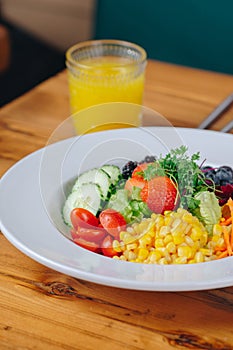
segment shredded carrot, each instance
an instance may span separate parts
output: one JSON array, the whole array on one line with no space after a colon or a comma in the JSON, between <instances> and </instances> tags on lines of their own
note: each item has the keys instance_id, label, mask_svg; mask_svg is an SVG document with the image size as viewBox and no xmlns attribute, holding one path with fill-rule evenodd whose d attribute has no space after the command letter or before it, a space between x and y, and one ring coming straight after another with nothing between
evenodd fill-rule
<instances>
[{"instance_id":1,"label":"shredded carrot","mask_svg":"<svg viewBox=\"0 0 233 350\"><path fill-rule=\"evenodd\" d=\"M226 227L227 226L223 226L223 230L224 240L226 244L226 249L228 253L229 256L233 255L232 254L232 248L230 242L230 236L228 231Z\"/></svg>"},{"instance_id":2,"label":"shredded carrot","mask_svg":"<svg viewBox=\"0 0 233 350\"><path fill-rule=\"evenodd\" d=\"M228 217L230 218L223 220L225 221L220 222L220 225L225 226L227 226L232 223L232 217Z\"/></svg>"},{"instance_id":3,"label":"shredded carrot","mask_svg":"<svg viewBox=\"0 0 233 350\"><path fill-rule=\"evenodd\" d=\"M229 208L230 212L230 217L226 218L222 217L220 221L221 228L221 232L225 243L220 246L215 246L215 247L214 251L216 255L216 259L219 259L224 258L228 256L233 256L233 202L232 198L229 198L226 204Z\"/></svg>"},{"instance_id":4,"label":"shredded carrot","mask_svg":"<svg viewBox=\"0 0 233 350\"><path fill-rule=\"evenodd\" d=\"M233 248L233 202L232 198L229 198L227 202L228 207L229 205L231 216L231 234L230 243L232 250Z\"/></svg>"},{"instance_id":5,"label":"shredded carrot","mask_svg":"<svg viewBox=\"0 0 233 350\"><path fill-rule=\"evenodd\" d=\"M222 228L222 231L225 244L222 246L215 247L215 252L217 253L221 253L217 256L217 260L228 256L233 256L233 202L232 198L229 198L226 204L229 207L230 211L230 217L221 222L220 224Z\"/></svg>"},{"instance_id":6,"label":"shredded carrot","mask_svg":"<svg viewBox=\"0 0 233 350\"><path fill-rule=\"evenodd\" d=\"M226 250L226 246L225 245L223 246L216 246L215 248L215 252L222 252Z\"/></svg>"},{"instance_id":7,"label":"shredded carrot","mask_svg":"<svg viewBox=\"0 0 233 350\"><path fill-rule=\"evenodd\" d=\"M232 225L232 229L230 243L232 250L233 248L233 223Z\"/></svg>"},{"instance_id":8,"label":"shredded carrot","mask_svg":"<svg viewBox=\"0 0 233 350\"><path fill-rule=\"evenodd\" d=\"M228 253L226 249L224 252L222 252L218 257L217 255L217 259L219 259L224 258L228 256Z\"/></svg>"}]
</instances>

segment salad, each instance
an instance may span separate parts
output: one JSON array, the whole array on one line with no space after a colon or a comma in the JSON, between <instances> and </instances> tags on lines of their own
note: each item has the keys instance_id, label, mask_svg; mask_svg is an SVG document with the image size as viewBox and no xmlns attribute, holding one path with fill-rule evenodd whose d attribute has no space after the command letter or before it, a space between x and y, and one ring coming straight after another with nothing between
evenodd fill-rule
<instances>
[{"instance_id":1,"label":"salad","mask_svg":"<svg viewBox=\"0 0 233 350\"><path fill-rule=\"evenodd\" d=\"M82 247L96 253L116 259L138 263L159 264L180 264L204 262L219 259L233 255L233 169L229 166L221 166L217 168L197 164L201 156L198 152L189 157L187 147L182 146L163 156L148 156L140 162L129 161L121 168L115 165L106 165L86 171L78 176L62 208L63 221L69 226L73 242Z\"/></svg>"}]
</instances>

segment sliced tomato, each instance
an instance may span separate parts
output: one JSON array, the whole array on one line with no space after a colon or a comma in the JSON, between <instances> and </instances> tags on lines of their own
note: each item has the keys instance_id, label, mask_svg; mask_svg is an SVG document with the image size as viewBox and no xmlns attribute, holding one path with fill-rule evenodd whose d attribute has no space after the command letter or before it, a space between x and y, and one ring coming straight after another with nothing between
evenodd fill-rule
<instances>
[{"instance_id":1,"label":"sliced tomato","mask_svg":"<svg viewBox=\"0 0 233 350\"><path fill-rule=\"evenodd\" d=\"M99 220L89 211L83 208L74 208L71 212L71 216L70 214L72 224L75 230L77 230L79 227L88 228L98 227L99 223Z\"/></svg>"},{"instance_id":2,"label":"sliced tomato","mask_svg":"<svg viewBox=\"0 0 233 350\"><path fill-rule=\"evenodd\" d=\"M72 228L70 231L71 236L74 241L75 238L79 238L78 237L76 230Z\"/></svg>"},{"instance_id":3,"label":"sliced tomato","mask_svg":"<svg viewBox=\"0 0 233 350\"><path fill-rule=\"evenodd\" d=\"M141 189L144 188L145 184L146 184L146 180L145 180L142 178L130 178L126 181L125 185L125 189L129 191L131 193L133 191L133 187L136 187Z\"/></svg>"},{"instance_id":4,"label":"sliced tomato","mask_svg":"<svg viewBox=\"0 0 233 350\"><path fill-rule=\"evenodd\" d=\"M76 232L78 237L85 239L86 241L95 242L97 243L103 240L107 233L104 229L95 229L79 228Z\"/></svg>"},{"instance_id":5,"label":"sliced tomato","mask_svg":"<svg viewBox=\"0 0 233 350\"><path fill-rule=\"evenodd\" d=\"M101 245L101 248L103 255L110 257L116 256L120 254L114 250L113 247L113 238L109 235L107 235L103 241Z\"/></svg>"},{"instance_id":6,"label":"sliced tomato","mask_svg":"<svg viewBox=\"0 0 233 350\"><path fill-rule=\"evenodd\" d=\"M86 240L80 237L77 237L73 239L73 242L82 247L88 250L93 252L100 253L101 249L100 248L100 244L98 243L86 241Z\"/></svg>"},{"instance_id":7,"label":"sliced tomato","mask_svg":"<svg viewBox=\"0 0 233 350\"><path fill-rule=\"evenodd\" d=\"M102 211L99 216L100 222L104 229L112 236L116 239L119 239L119 235L121 231L125 231L126 229L126 222L122 214L112 209L107 209L103 211Z\"/></svg>"},{"instance_id":8,"label":"sliced tomato","mask_svg":"<svg viewBox=\"0 0 233 350\"><path fill-rule=\"evenodd\" d=\"M143 164L139 164L134 170L132 174L132 178L139 179L143 179L143 171L147 169L148 165L153 164L151 163L141 163Z\"/></svg>"},{"instance_id":9,"label":"sliced tomato","mask_svg":"<svg viewBox=\"0 0 233 350\"><path fill-rule=\"evenodd\" d=\"M142 201L146 202L151 211L158 213L163 213L168 210L174 210L177 204L177 189L173 181L169 178L164 176L162 177L156 177L149 181L141 191L140 194Z\"/></svg>"}]
</instances>

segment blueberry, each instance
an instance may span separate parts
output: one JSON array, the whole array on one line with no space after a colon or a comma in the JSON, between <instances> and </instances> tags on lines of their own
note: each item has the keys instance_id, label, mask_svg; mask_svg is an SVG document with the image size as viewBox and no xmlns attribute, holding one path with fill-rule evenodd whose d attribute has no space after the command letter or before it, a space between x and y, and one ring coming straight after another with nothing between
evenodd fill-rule
<instances>
[{"instance_id":1,"label":"blueberry","mask_svg":"<svg viewBox=\"0 0 233 350\"><path fill-rule=\"evenodd\" d=\"M214 182L216 182L216 172L215 168L208 166L206 166L201 169L206 179L209 179L213 181Z\"/></svg>"},{"instance_id":2,"label":"blueberry","mask_svg":"<svg viewBox=\"0 0 233 350\"><path fill-rule=\"evenodd\" d=\"M228 184L233 184L233 169L231 167L227 166L221 166L221 168L220 166L216 172L215 177L218 185L224 186Z\"/></svg>"},{"instance_id":3,"label":"blueberry","mask_svg":"<svg viewBox=\"0 0 233 350\"><path fill-rule=\"evenodd\" d=\"M156 159L156 157L154 156L148 156L150 155L146 156L140 163L142 164L143 163L150 163L155 161Z\"/></svg>"}]
</instances>

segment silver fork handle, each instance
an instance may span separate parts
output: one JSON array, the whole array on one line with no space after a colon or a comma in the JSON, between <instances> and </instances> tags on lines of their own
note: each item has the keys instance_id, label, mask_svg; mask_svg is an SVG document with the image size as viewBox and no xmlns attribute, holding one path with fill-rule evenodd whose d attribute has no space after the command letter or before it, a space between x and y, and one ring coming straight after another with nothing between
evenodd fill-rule
<instances>
[{"instance_id":1,"label":"silver fork handle","mask_svg":"<svg viewBox=\"0 0 233 350\"><path fill-rule=\"evenodd\" d=\"M218 118L233 102L233 94L231 94L216 107L207 118L206 117L198 127L200 129L204 129L206 128ZM225 126L231 128L226 131L225 130L222 132L226 132L232 129L231 122L230 123ZM224 127L221 131L224 129L225 129Z\"/></svg>"},{"instance_id":2,"label":"silver fork handle","mask_svg":"<svg viewBox=\"0 0 233 350\"><path fill-rule=\"evenodd\" d=\"M225 133L232 130L233 128L233 120L231 121L219 131L224 132L225 132Z\"/></svg>"}]
</instances>

